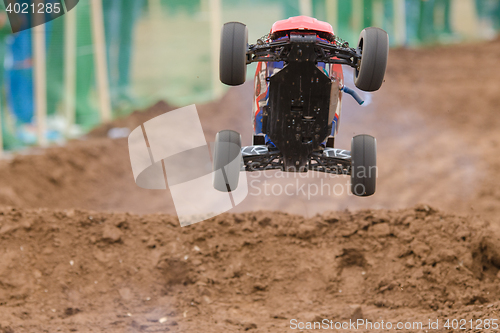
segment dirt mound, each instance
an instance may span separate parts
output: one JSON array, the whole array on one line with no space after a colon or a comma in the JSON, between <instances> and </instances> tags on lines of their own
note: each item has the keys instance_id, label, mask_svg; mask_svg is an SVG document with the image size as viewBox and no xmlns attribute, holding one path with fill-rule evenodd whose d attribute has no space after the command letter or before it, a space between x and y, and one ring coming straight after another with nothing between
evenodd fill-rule
<instances>
[{"instance_id":1,"label":"dirt mound","mask_svg":"<svg viewBox=\"0 0 500 333\"><path fill-rule=\"evenodd\" d=\"M148 201L152 208L157 202L157 210L161 211L167 208L165 192L161 193L143 190L136 186L132 177L126 139L111 140L107 139L98 139L90 141L75 141L66 146L47 149L42 154L30 155L19 155L9 161L3 161L0 165L0 204L34 208L39 207L58 207L65 208L76 207L115 211L126 210L141 212L141 202ZM140 202L135 201L140 197Z\"/></svg>"},{"instance_id":2,"label":"dirt mound","mask_svg":"<svg viewBox=\"0 0 500 333\"><path fill-rule=\"evenodd\" d=\"M111 214L77 210L30 210L5 208L0 210L2 249L0 268L0 323L5 331L82 331L151 332L156 331L213 332L257 329L261 331L281 331L290 327L290 320L311 321L326 318L336 321L360 316L367 319L402 320L446 317L458 311L478 309L500 297L497 275L500 267L500 242L493 238L487 224L473 217L459 217L441 212L427 206L396 211L373 210L330 212L307 219L296 215L266 212L227 214L181 229L175 217L161 214L140 216L128 214Z\"/></svg>"}]
</instances>

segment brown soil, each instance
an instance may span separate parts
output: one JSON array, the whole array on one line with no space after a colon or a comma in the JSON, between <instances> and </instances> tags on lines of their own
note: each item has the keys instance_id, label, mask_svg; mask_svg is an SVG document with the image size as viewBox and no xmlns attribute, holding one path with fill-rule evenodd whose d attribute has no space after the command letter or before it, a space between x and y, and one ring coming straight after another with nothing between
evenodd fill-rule
<instances>
[{"instance_id":1,"label":"brown soil","mask_svg":"<svg viewBox=\"0 0 500 333\"><path fill-rule=\"evenodd\" d=\"M34 210L7 208L0 210L1 223L2 259L0 266L2 327L4 331L24 332L57 331L156 332L168 330L187 332L222 332L253 329L264 332L285 331L293 318L302 321L330 320L341 321L361 317L373 321L382 318L386 321L424 321L454 317L465 310L467 317L486 318L494 313L484 313L483 308L498 310L500 293L496 276L500 268L500 241L489 232L487 224L475 218L456 217L423 205L399 211L365 210L357 212L330 212L310 218L274 212L255 212L223 215L182 229L174 217L160 214L139 216L126 213L114 214L75 210Z\"/></svg>"},{"instance_id":2,"label":"brown soil","mask_svg":"<svg viewBox=\"0 0 500 333\"><path fill-rule=\"evenodd\" d=\"M486 43L419 50L392 50L385 84L369 106L361 108L346 98L337 146L349 149L351 135L366 132L378 137L379 179L376 196L356 199L346 194L305 198L250 195L235 211L186 228L178 227L169 191L146 191L135 186L130 166L126 139L108 140L106 133L112 126L134 128L146 120L174 108L164 103L99 128L80 141L0 162L0 230L2 258L0 262L0 332L48 332L61 331L152 332L157 331L202 332L256 331L269 332L291 331L290 320L313 321L325 318L336 321L363 318L373 321L423 321L448 318L459 319L497 318L500 305L498 287L500 263L500 190L496 187L500 166L498 120L500 40ZM230 128L241 132L244 144L250 144L251 83L230 90L221 100L197 106L208 142L218 130ZM317 184L324 178L300 179L305 184ZM269 179L270 184L283 184L291 179ZM343 177L330 182L346 183Z\"/></svg>"}]
</instances>

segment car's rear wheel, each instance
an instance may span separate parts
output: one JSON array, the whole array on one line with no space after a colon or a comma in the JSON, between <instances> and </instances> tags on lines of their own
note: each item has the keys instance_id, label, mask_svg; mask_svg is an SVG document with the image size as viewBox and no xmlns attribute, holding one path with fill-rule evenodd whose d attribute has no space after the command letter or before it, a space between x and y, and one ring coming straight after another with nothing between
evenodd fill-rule
<instances>
[{"instance_id":1,"label":"car's rear wheel","mask_svg":"<svg viewBox=\"0 0 500 333\"><path fill-rule=\"evenodd\" d=\"M231 130L224 130L217 133L213 150L213 185L215 189L224 192L229 192L233 191L238 187L239 175L241 167L241 137L239 133Z\"/></svg>"},{"instance_id":2,"label":"car's rear wheel","mask_svg":"<svg viewBox=\"0 0 500 333\"><path fill-rule=\"evenodd\" d=\"M248 30L245 24L237 22L228 22L222 27L220 53L220 80L225 84L233 86L242 84L245 82L246 74L246 55L248 40Z\"/></svg>"},{"instance_id":3,"label":"car's rear wheel","mask_svg":"<svg viewBox=\"0 0 500 333\"><path fill-rule=\"evenodd\" d=\"M361 32L358 44L358 49L361 53L361 60L359 65L354 72L354 84L361 90L370 92L378 90L381 86L383 82L387 65L389 46L389 38L387 33L382 29L374 27L370 27L365 29Z\"/></svg>"},{"instance_id":4,"label":"car's rear wheel","mask_svg":"<svg viewBox=\"0 0 500 333\"><path fill-rule=\"evenodd\" d=\"M354 195L359 196L369 196L375 194L377 173L376 160L376 139L369 135L358 135L353 138L351 144L351 190Z\"/></svg>"}]
</instances>

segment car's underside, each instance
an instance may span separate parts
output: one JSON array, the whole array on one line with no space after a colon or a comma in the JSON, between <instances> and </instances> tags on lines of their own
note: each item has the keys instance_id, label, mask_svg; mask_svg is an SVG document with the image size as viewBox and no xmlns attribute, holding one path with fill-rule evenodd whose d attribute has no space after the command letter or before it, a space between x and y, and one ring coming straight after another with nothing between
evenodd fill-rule
<instances>
[{"instance_id":1,"label":"car's underside","mask_svg":"<svg viewBox=\"0 0 500 333\"><path fill-rule=\"evenodd\" d=\"M349 155L333 158L323 154L324 144L331 132L332 123L339 97L339 84L317 66L318 62L346 64L356 67L359 57L355 50L348 47L345 43L339 46L337 40L329 41L319 38L316 32L291 31L276 40L269 38L249 47L247 54L247 62L262 61L283 61L285 65L280 71L267 78L269 86L269 95L268 104L263 108L262 121L262 133L267 135L269 150L267 154L260 154L254 157L248 156L244 158L253 164L245 163L248 171L270 168L277 168L287 171L302 171L313 170L334 173L348 174Z\"/></svg>"}]
</instances>

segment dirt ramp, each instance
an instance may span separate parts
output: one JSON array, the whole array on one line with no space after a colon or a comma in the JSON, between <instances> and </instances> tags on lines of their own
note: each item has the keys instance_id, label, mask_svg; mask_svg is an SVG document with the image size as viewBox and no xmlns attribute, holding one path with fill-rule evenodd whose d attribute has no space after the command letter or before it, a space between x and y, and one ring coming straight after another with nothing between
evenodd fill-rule
<instances>
[{"instance_id":1,"label":"dirt ramp","mask_svg":"<svg viewBox=\"0 0 500 333\"><path fill-rule=\"evenodd\" d=\"M139 188L134 182L128 154L127 139L112 140L107 138L88 141L74 141L63 147L57 147L46 149L41 154L27 155L18 155L12 160L1 161L0 168L0 205L12 205L20 207L79 208L114 211L133 211L141 213L155 211L168 211L169 207L174 208L168 203L169 193L165 191L152 191ZM149 202L145 208L144 202Z\"/></svg>"},{"instance_id":2,"label":"dirt ramp","mask_svg":"<svg viewBox=\"0 0 500 333\"><path fill-rule=\"evenodd\" d=\"M139 216L126 213L112 214L78 210L32 210L4 208L0 210L0 236L2 241L0 271L0 326L14 332L54 330L72 331L149 332L168 329L172 331L209 332L248 330L286 330L294 318L304 321L326 318L336 321L356 317L371 319L400 320L435 318L489 306L498 300L499 245L485 223L472 217L459 217L441 212L425 205L399 211L367 210L356 212L330 212L307 219L296 215L266 212L227 214L181 229L175 217L161 214Z\"/></svg>"}]
</instances>

